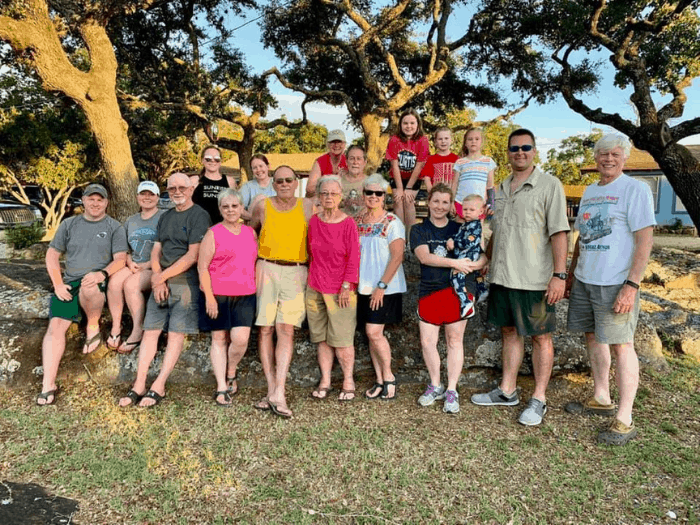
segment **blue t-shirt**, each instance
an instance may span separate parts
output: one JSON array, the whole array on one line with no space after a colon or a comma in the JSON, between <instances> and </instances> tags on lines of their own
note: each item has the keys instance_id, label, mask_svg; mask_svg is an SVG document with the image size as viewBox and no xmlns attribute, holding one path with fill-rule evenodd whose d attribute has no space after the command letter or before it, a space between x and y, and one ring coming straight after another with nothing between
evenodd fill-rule
<instances>
[{"instance_id":1,"label":"blue t-shirt","mask_svg":"<svg viewBox=\"0 0 700 525\"><path fill-rule=\"evenodd\" d=\"M456 221L449 220L446 226L438 228L427 218L423 223L414 226L410 232L410 245L413 252L419 245L427 245L430 253L442 257L453 258L448 252L446 246L447 240L456 236L460 226ZM450 275L452 269L445 267L437 267L421 264L421 280L419 290L419 299L440 290L451 287Z\"/></svg>"},{"instance_id":2,"label":"blue t-shirt","mask_svg":"<svg viewBox=\"0 0 700 525\"><path fill-rule=\"evenodd\" d=\"M136 213L125 220L124 224L130 249L131 259L138 264L150 261L151 253L152 249L157 237L157 227L160 217L164 212L164 210L159 210L150 218L145 220L141 218L141 213Z\"/></svg>"}]
</instances>

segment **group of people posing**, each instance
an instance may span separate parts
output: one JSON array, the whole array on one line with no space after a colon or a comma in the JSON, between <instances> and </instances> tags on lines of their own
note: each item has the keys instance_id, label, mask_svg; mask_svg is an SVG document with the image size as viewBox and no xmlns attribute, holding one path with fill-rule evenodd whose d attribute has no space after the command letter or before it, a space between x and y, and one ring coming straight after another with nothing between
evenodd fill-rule
<instances>
[{"instance_id":1,"label":"group of people posing","mask_svg":"<svg viewBox=\"0 0 700 525\"><path fill-rule=\"evenodd\" d=\"M365 175L366 155L360 145L345 149L345 135L338 130L328 133L328 152L313 163L305 197L296 197L299 180L292 167L279 166L270 177L268 158L257 154L250 163L254 179L236 190L235 181L220 174L221 152L213 145L203 150L203 173L195 180L180 172L169 176L167 188L175 208L158 210L159 186L147 180L139 184L137 198L141 211L121 224L105 214L109 199L105 187L93 183L83 191L84 213L62 222L47 252L47 268L55 290L50 303L50 323L43 342L44 379L37 405L53 405L57 395L56 377L68 327L85 313L88 322L83 353L92 353L102 342L98 321L107 298L112 320L107 346L124 354L139 349L136 379L118 405L152 407L164 400L167 380L182 351L186 334L211 331L211 363L216 380L215 403L227 408L238 390L238 366L247 348L252 326L259 326L259 356L268 386L266 395L253 406L285 418L293 417L286 396L286 380L293 354L294 330L307 318L311 342L317 345L320 380L311 395L318 400L332 395L331 373L336 357L344 374L337 400L354 400L354 335L358 324L366 333L376 377L365 398L394 400L398 392L384 325L401 322L406 280L402 266L407 240L421 267L418 308L421 347L430 381L417 403L426 407L442 399L444 413L459 413L458 382L464 362L463 333L479 299L488 296L487 319L501 328L503 341L503 376L496 389L470 397L475 405L517 405L520 401L515 381L524 355L524 336L532 337L535 389L518 421L526 425L539 425L547 410L546 391L553 364L552 332L556 330L555 303L569 295L569 329L586 333L595 385L593 395L571 410L615 416L610 427L599 435L601 442L623 444L636 435L631 412L638 382L638 364L632 341L639 311L639 284L650 253L654 215L649 187L621 173L631 145L623 136L606 135L594 147L600 180L585 191L575 225L580 234L569 272L566 267L569 225L562 183L534 166L535 137L528 129L515 130L508 139L508 159L513 173L494 188L494 161L481 153L483 135L478 128L466 132L460 157L451 153L451 130L440 128L434 135L436 153L431 156L418 113L409 109L399 119L399 133L390 139L386 154L391 166L391 184L380 174ZM428 219L415 225L415 196L421 178L428 188ZM159 374L149 387L146 380L163 330L168 339ZM612 404L609 387L611 351L617 356L620 405ZM441 326L445 331L447 350L446 382L442 381L437 343ZM122 336L122 314L125 303L134 321L130 334ZM485 245L481 225L488 216L493 234ZM385 208L390 187L394 202L394 213ZM58 257L65 256L65 270L62 275ZM488 295L482 275L489 275Z\"/></svg>"}]
</instances>

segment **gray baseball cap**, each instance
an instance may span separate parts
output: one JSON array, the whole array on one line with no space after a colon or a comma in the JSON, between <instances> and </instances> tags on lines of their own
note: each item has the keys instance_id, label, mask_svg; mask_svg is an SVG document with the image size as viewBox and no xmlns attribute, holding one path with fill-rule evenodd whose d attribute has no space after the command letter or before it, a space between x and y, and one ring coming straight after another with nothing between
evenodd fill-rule
<instances>
[{"instance_id":1,"label":"gray baseball cap","mask_svg":"<svg viewBox=\"0 0 700 525\"><path fill-rule=\"evenodd\" d=\"M328 132L327 138L327 142L339 141L346 142L346 138L344 132L339 129L335 129L337 130L332 130Z\"/></svg>"},{"instance_id":2,"label":"gray baseball cap","mask_svg":"<svg viewBox=\"0 0 700 525\"><path fill-rule=\"evenodd\" d=\"M108 193L104 186L100 184L94 183L88 185L83 192L83 196L85 197L89 196L93 194L98 194L104 198L108 200Z\"/></svg>"}]
</instances>

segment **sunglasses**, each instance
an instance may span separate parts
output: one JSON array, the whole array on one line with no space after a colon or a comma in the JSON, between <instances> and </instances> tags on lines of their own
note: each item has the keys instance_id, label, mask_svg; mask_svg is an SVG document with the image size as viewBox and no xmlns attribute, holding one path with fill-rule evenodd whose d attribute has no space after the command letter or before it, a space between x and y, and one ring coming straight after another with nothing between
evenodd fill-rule
<instances>
[{"instance_id":1,"label":"sunglasses","mask_svg":"<svg viewBox=\"0 0 700 525\"><path fill-rule=\"evenodd\" d=\"M513 145L508 147L508 151L512 153L516 153L521 150L524 152L528 152L532 150L534 146L530 145L526 144L526 145L519 146Z\"/></svg>"},{"instance_id":2,"label":"sunglasses","mask_svg":"<svg viewBox=\"0 0 700 525\"><path fill-rule=\"evenodd\" d=\"M221 163L221 158L219 157L212 157L206 156L205 158L204 156L204 161L209 162Z\"/></svg>"},{"instance_id":3,"label":"sunglasses","mask_svg":"<svg viewBox=\"0 0 700 525\"><path fill-rule=\"evenodd\" d=\"M288 184L294 183L295 179L294 177L288 177L286 178L273 179L276 184L281 184L286 182Z\"/></svg>"},{"instance_id":4,"label":"sunglasses","mask_svg":"<svg viewBox=\"0 0 700 525\"><path fill-rule=\"evenodd\" d=\"M370 190L364 189L366 190L363 190L364 195L369 196L375 196L380 197L384 196L385 192L380 190Z\"/></svg>"}]
</instances>

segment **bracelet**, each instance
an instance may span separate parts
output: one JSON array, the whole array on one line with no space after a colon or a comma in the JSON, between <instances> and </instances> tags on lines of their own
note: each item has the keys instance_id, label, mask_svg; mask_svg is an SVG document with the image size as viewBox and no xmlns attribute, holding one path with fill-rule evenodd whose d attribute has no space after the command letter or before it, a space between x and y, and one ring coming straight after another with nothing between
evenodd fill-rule
<instances>
[{"instance_id":1,"label":"bracelet","mask_svg":"<svg viewBox=\"0 0 700 525\"><path fill-rule=\"evenodd\" d=\"M630 286L638 290L640 287L640 285L630 280L625 280L623 284L629 285Z\"/></svg>"}]
</instances>

